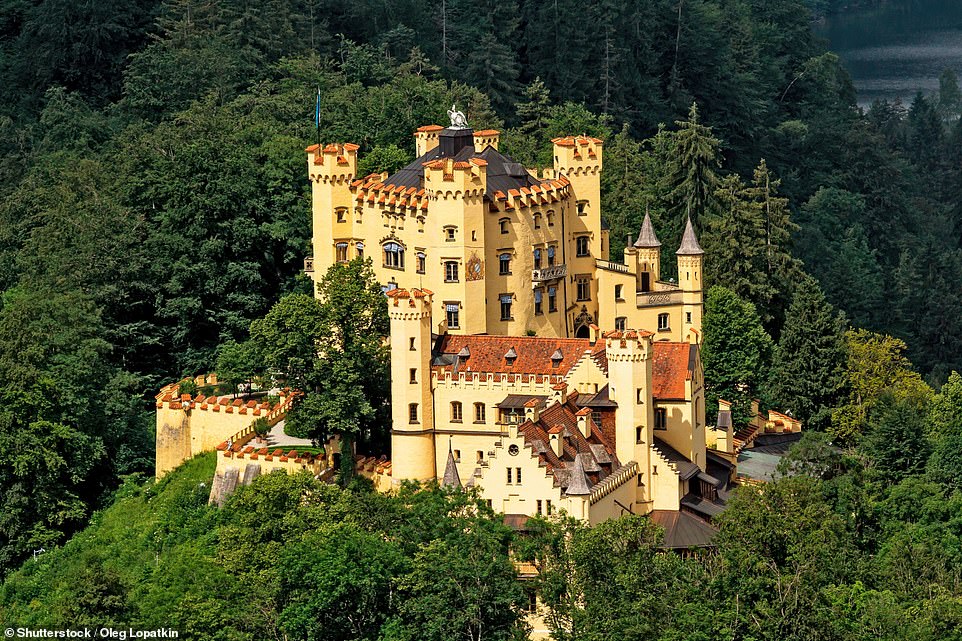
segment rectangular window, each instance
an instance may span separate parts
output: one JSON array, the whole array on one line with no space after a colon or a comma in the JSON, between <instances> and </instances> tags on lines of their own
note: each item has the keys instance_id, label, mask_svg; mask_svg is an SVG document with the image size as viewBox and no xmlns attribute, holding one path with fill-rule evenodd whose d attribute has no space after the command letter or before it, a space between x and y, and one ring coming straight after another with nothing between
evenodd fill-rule
<instances>
[{"instance_id":1,"label":"rectangular window","mask_svg":"<svg viewBox=\"0 0 962 641\"><path fill-rule=\"evenodd\" d=\"M534 269L541 269L542 253L542 249L535 249L533 252L534 265Z\"/></svg>"},{"instance_id":2,"label":"rectangular window","mask_svg":"<svg viewBox=\"0 0 962 641\"><path fill-rule=\"evenodd\" d=\"M535 214L533 218L534 224L534 229L540 229L541 227L541 215L539 214Z\"/></svg>"},{"instance_id":3,"label":"rectangular window","mask_svg":"<svg viewBox=\"0 0 962 641\"><path fill-rule=\"evenodd\" d=\"M344 263L348 261L348 243L336 243L336 261L340 263Z\"/></svg>"},{"instance_id":4,"label":"rectangular window","mask_svg":"<svg viewBox=\"0 0 962 641\"><path fill-rule=\"evenodd\" d=\"M588 201L584 200L577 201L577 213L579 216L583 216L587 215Z\"/></svg>"},{"instance_id":5,"label":"rectangular window","mask_svg":"<svg viewBox=\"0 0 962 641\"><path fill-rule=\"evenodd\" d=\"M686 322L687 324L691 324L692 322L692 313L690 312L686 312Z\"/></svg>"},{"instance_id":6,"label":"rectangular window","mask_svg":"<svg viewBox=\"0 0 962 641\"><path fill-rule=\"evenodd\" d=\"M511 275L510 262L511 256L507 253L503 253L499 255L499 275Z\"/></svg>"},{"instance_id":7,"label":"rectangular window","mask_svg":"<svg viewBox=\"0 0 962 641\"><path fill-rule=\"evenodd\" d=\"M409 372L410 376L410 383L412 384L416 384L417 382L417 369L415 368L410 368Z\"/></svg>"},{"instance_id":8,"label":"rectangular window","mask_svg":"<svg viewBox=\"0 0 962 641\"><path fill-rule=\"evenodd\" d=\"M485 405L482 403L474 403L475 413L475 423L485 423L485 414L486 416Z\"/></svg>"},{"instance_id":9,"label":"rectangular window","mask_svg":"<svg viewBox=\"0 0 962 641\"><path fill-rule=\"evenodd\" d=\"M555 265L555 261L556 249L554 246L549 246L547 249L547 265L550 267Z\"/></svg>"},{"instance_id":10,"label":"rectangular window","mask_svg":"<svg viewBox=\"0 0 962 641\"><path fill-rule=\"evenodd\" d=\"M447 227L444 229L446 242L451 242L455 241L456 227Z\"/></svg>"},{"instance_id":11,"label":"rectangular window","mask_svg":"<svg viewBox=\"0 0 962 641\"><path fill-rule=\"evenodd\" d=\"M667 429L667 410L664 408L656 408L654 416L654 429L663 430Z\"/></svg>"},{"instance_id":12,"label":"rectangular window","mask_svg":"<svg viewBox=\"0 0 962 641\"><path fill-rule=\"evenodd\" d=\"M357 242L355 246L356 250L357 257L361 259L363 259L364 255L364 243L362 242Z\"/></svg>"},{"instance_id":13,"label":"rectangular window","mask_svg":"<svg viewBox=\"0 0 962 641\"><path fill-rule=\"evenodd\" d=\"M614 292L616 302L617 301L621 301L623 300L622 289L623 291L623 286L619 284L620 285L615 285Z\"/></svg>"},{"instance_id":14,"label":"rectangular window","mask_svg":"<svg viewBox=\"0 0 962 641\"><path fill-rule=\"evenodd\" d=\"M452 451L456 462L460 462L460 450L456 449Z\"/></svg>"},{"instance_id":15,"label":"rectangular window","mask_svg":"<svg viewBox=\"0 0 962 641\"><path fill-rule=\"evenodd\" d=\"M534 291L534 311L535 315L541 315L543 312L543 290L539 289Z\"/></svg>"},{"instance_id":16,"label":"rectangular window","mask_svg":"<svg viewBox=\"0 0 962 641\"><path fill-rule=\"evenodd\" d=\"M556 288L550 287L548 290L548 312L557 312L557 303Z\"/></svg>"},{"instance_id":17,"label":"rectangular window","mask_svg":"<svg viewBox=\"0 0 962 641\"><path fill-rule=\"evenodd\" d=\"M383 245L384 255L384 266L388 268L400 269L404 269L404 249L399 243L390 242Z\"/></svg>"},{"instance_id":18,"label":"rectangular window","mask_svg":"<svg viewBox=\"0 0 962 641\"><path fill-rule=\"evenodd\" d=\"M504 294L499 297L500 299L501 320L504 321L512 320L512 306L513 294Z\"/></svg>"},{"instance_id":19,"label":"rectangular window","mask_svg":"<svg viewBox=\"0 0 962 641\"><path fill-rule=\"evenodd\" d=\"M452 422L462 422L462 403L456 401L451 403L451 418Z\"/></svg>"},{"instance_id":20,"label":"rectangular window","mask_svg":"<svg viewBox=\"0 0 962 641\"><path fill-rule=\"evenodd\" d=\"M506 483L509 485L513 484L513 473L512 468L508 467L507 469L506 467Z\"/></svg>"},{"instance_id":21,"label":"rectangular window","mask_svg":"<svg viewBox=\"0 0 962 641\"><path fill-rule=\"evenodd\" d=\"M418 423L418 403L410 403L409 406L409 423L414 424Z\"/></svg>"},{"instance_id":22,"label":"rectangular window","mask_svg":"<svg viewBox=\"0 0 962 641\"><path fill-rule=\"evenodd\" d=\"M627 318L623 316L621 317L615 317L615 330L620 331L625 331L626 327Z\"/></svg>"},{"instance_id":23,"label":"rectangular window","mask_svg":"<svg viewBox=\"0 0 962 641\"><path fill-rule=\"evenodd\" d=\"M409 343L410 347L409 346L410 351L416 351L415 339L414 337L410 337L409 339Z\"/></svg>"},{"instance_id":24,"label":"rectangular window","mask_svg":"<svg viewBox=\"0 0 962 641\"><path fill-rule=\"evenodd\" d=\"M538 499L540 500L536 500L536 514L538 515L542 515L542 500Z\"/></svg>"},{"instance_id":25,"label":"rectangular window","mask_svg":"<svg viewBox=\"0 0 962 641\"><path fill-rule=\"evenodd\" d=\"M520 485L522 482L522 469L519 467L515 469L516 473L515 483Z\"/></svg>"},{"instance_id":26,"label":"rectangular window","mask_svg":"<svg viewBox=\"0 0 962 641\"><path fill-rule=\"evenodd\" d=\"M581 257L585 257L590 255L590 240L588 236L580 236L576 238L576 256Z\"/></svg>"},{"instance_id":27,"label":"rectangular window","mask_svg":"<svg viewBox=\"0 0 962 641\"><path fill-rule=\"evenodd\" d=\"M577 301L588 301L591 299L590 294L590 277L581 276L576 279L577 289Z\"/></svg>"},{"instance_id":28,"label":"rectangular window","mask_svg":"<svg viewBox=\"0 0 962 641\"><path fill-rule=\"evenodd\" d=\"M455 261L448 261L444 263L445 269L445 282L457 282L459 275L458 263Z\"/></svg>"},{"instance_id":29,"label":"rectangular window","mask_svg":"<svg viewBox=\"0 0 962 641\"><path fill-rule=\"evenodd\" d=\"M636 428L636 444L640 444L644 443L643 438L644 433L643 428L644 427L638 426Z\"/></svg>"},{"instance_id":30,"label":"rectangular window","mask_svg":"<svg viewBox=\"0 0 962 641\"><path fill-rule=\"evenodd\" d=\"M451 328L456 329L460 327L459 322L459 304L455 303L453 304L446 304L446 319L448 327Z\"/></svg>"},{"instance_id":31,"label":"rectangular window","mask_svg":"<svg viewBox=\"0 0 962 641\"><path fill-rule=\"evenodd\" d=\"M339 223L344 223L346 220L347 208L337 208L335 211L336 217L336 221Z\"/></svg>"},{"instance_id":32,"label":"rectangular window","mask_svg":"<svg viewBox=\"0 0 962 641\"><path fill-rule=\"evenodd\" d=\"M483 450L479 450L477 451L476 452L476 462L480 462L484 460L484 454Z\"/></svg>"},{"instance_id":33,"label":"rectangular window","mask_svg":"<svg viewBox=\"0 0 962 641\"><path fill-rule=\"evenodd\" d=\"M426 254L423 252L418 252L416 255L416 272L423 275L426 271Z\"/></svg>"},{"instance_id":34,"label":"rectangular window","mask_svg":"<svg viewBox=\"0 0 962 641\"><path fill-rule=\"evenodd\" d=\"M500 234L508 234L510 230L510 218L502 218L499 221Z\"/></svg>"},{"instance_id":35,"label":"rectangular window","mask_svg":"<svg viewBox=\"0 0 962 641\"><path fill-rule=\"evenodd\" d=\"M663 313L658 315L658 331L666 331L670 329L669 320L669 313Z\"/></svg>"},{"instance_id":36,"label":"rectangular window","mask_svg":"<svg viewBox=\"0 0 962 641\"><path fill-rule=\"evenodd\" d=\"M546 507L546 511L547 515L552 515L553 513L553 509L551 500L550 499L545 501Z\"/></svg>"}]
</instances>

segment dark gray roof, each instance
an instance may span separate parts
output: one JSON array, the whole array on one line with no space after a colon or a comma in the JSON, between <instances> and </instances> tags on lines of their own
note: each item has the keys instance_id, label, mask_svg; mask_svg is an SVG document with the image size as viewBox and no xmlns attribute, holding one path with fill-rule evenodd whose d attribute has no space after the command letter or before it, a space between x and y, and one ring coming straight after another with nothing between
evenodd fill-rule
<instances>
[{"instance_id":1,"label":"dark gray roof","mask_svg":"<svg viewBox=\"0 0 962 641\"><path fill-rule=\"evenodd\" d=\"M449 454L447 460L446 466L442 481L442 485L448 487L456 489L462 489L462 484L459 477L453 452L449 446Z\"/></svg>"},{"instance_id":2,"label":"dark gray roof","mask_svg":"<svg viewBox=\"0 0 962 641\"><path fill-rule=\"evenodd\" d=\"M710 501L700 496L690 493L684 496L680 502L682 506L706 518L710 518L719 514L724 511L725 507L724 505Z\"/></svg>"},{"instance_id":3,"label":"dark gray roof","mask_svg":"<svg viewBox=\"0 0 962 641\"><path fill-rule=\"evenodd\" d=\"M523 408L530 400L534 399L537 400L543 404L547 401L547 396L516 394L509 394L500 402L495 406L502 409Z\"/></svg>"},{"instance_id":4,"label":"dark gray roof","mask_svg":"<svg viewBox=\"0 0 962 641\"><path fill-rule=\"evenodd\" d=\"M704 253L697 240L690 217L687 220L687 221L680 247L677 251L675 255L703 255Z\"/></svg>"},{"instance_id":5,"label":"dark gray roof","mask_svg":"<svg viewBox=\"0 0 962 641\"><path fill-rule=\"evenodd\" d=\"M652 521L663 528L665 532L662 547L669 549L683 549L703 547L713 547L712 540L717 531L710 525L704 521L688 513L674 510L654 510L649 515Z\"/></svg>"},{"instance_id":6,"label":"dark gray roof","mask_svg":"<svg viewBox=\"0 0 962 641\"><path fill-rule=\"evenodd\" d=\"M494 192L501 191L507 194L508 190L534 186L542 182L531 176L520 163L515 162L492 147L488 146L482 152L476 153L473 144L463 148L451 158L456 162L468 161L472 158L481 158L487 162L486 171L487 188L486 197L492 200ZM385 179L384 184L423 188L424 164L443 157L440 145Z\"/></svg>"},{"instance_id":7,"label":"dark gray roof","mask_svg":"<svg viewBox=\"0 0 962 641\"><path fill-rule=\"evenodd\" d=\"M700 471L699 467L693 463L686 457L657 437L655 437L653 447L665 458L675 466L680 476L681 480L687 480L697 475Z\"/></svg>"},{"instance_id":8,"label":"dark gray roof","mask_svg":"<svg viewBox=\"0 0 962 641\"><path fill-rule=\"evenodd\" d=\"M732 426L732 419L730 410L720 410L717 417L716 426L719 429L725 431Z\"/></svg>"},{"instance_id":9,"label":"dark gray roof","mask_svg":"<svg viewBox=\"0 0 962 641\"><path fill-rule=\"evenodd\" d=\"M637 239L633 246L636 248L656 248L662 246L654 231L651 221L649 213L646 211L642 226Z\"/></svg>"},{"instance_id":10,"label":"dark gray roof","mask_svg":"<svg viewBox=\"0 0 962 641\"><path fill-rule=\"evenodd\" d=\"M570 469L567 487L565 489L565 493L570 496L585 496L591 494L591 486L585 475L585 469L582 460L583 454L580 453L575 455L573 464Z\"/></svg>"},{"instance_id":11,"label":"dark gray roof","mask_svg":"<svg viewBox=\"0 0 962 641\"><path fill-rule=\"evenodd\" d=\"M609 394L609 385L606 385L594 395L586 396L583 400L579 395L578 404L581 407L601 408L612 407L610 408L618 407L617 403L611 400Z\"/></svg>"}]
</instances>

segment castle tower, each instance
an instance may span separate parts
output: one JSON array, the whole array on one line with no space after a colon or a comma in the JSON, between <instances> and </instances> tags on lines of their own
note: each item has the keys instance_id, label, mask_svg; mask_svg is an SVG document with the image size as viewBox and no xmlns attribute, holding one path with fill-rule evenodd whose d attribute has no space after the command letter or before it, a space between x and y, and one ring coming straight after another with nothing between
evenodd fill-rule
<instances>
[{"instance_id":1,"label":"castle tower","mask_svg":"<svg viewBox=\"0 0 962 641\"><path fill-rule=\"evenodd\" d=\"M439 319L445 319L446 305L460 305L459 325L448 329L467 334L487 333L487 318L485 313L463 314L464 304L469 301L484 301L486 297L484 261L485 253L485 215L487 211L484 196L487 186L487 163L484 159L475 157L459 162L452 157L474 143L471 129L446 129L439 135L439 145L442 156L424 165L424 189L431 202L431 216L445 226L450 225L456 229L457 241L445 246L440 259L444 264L428 265L428 273L437 268L437 310ZM456 277L450 279L442 270L450 263L455 265Z\"/></svg>"},{"instance_id":2,"label":"castle tower","mask_svg":"<svg viewBox=\"0 0 962 641\"><path fill-rule=\"evenodd\" d=\"M679 284L682 291L683 311L683 322L685 330L693 328L700 332L703 312L703 293L702 286L704 255L695 235L690 217L687 221L681 244L676 253L677 259Z\"/></svg>"},{"instance_id":3,"label":"castle tower","mask_svg":"<svg viewBox=\"0 0 962 641\"><path fill-rule=\"evenodd\" d=\"M643 223L637 239L631 247L625 250L626 255L625 264L630 266L629 253L633 254L637 283L637 291L648 292L653 290L655 282L660 279L660 266L661 244L656 235L648 212L646 211Z\"/></svg>"},{"instance_id":4,"label":"castle tower","mask_svg":"<svg viewBox=\"0 0 962 641\"><path fill-rule=\"evenodd\" d=\"M414 289L409 292L403 288L388 291L391 340L392 429L392 476L394 484L407 480L427 480L436 478L433 403L430 366L432 345L431 312L433 293L428 290Z\"/></svg>"},{"instance_id":5,"label":"castle tower","mask_svg":"<svg viewBox=\"0 0 962 641\"><path fill-rule=\"evenodd\" d=\"M605 335L609 375L609 396L618 406L615 415L615 437L616 453L622 465L634 460L638 465L644 486L637 489L635 502L640 503L650 501L651 475L650 449L653 443L654 411L652 396L652 333L641 330L612 331ZM641 508L637 513L646 513L647 509Z\"/></svg>"},{"instance_id":6,"label":"castle tower","mask_svg":"<svg viewBox=\"0 0 962 641\"><path fill-rule=\"evenodd\" d=\"M347 143L339 145L330 144L324 147L313 145L307 148L309 178L312 186L313 235L314 269L312 277L316 283L322 279L328 267L339 261L346 261L355 257L357 252L352 199L350 184L356 174L358 145Z\"/></svg>"}]
</instances>

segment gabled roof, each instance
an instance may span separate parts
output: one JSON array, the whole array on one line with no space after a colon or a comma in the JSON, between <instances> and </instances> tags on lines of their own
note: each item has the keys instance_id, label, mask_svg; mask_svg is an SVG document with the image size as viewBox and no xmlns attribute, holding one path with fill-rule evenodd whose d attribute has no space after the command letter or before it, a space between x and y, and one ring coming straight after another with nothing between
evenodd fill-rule
<instances>
[{"instance_id":1,"label":"gabled roof","mask_svg":"<svg viewBox=\"0 0 962 641\"><path fill-rule=\"evenodd\" d=\"M681 480L687 480L696 476L701 472L700 468L686 457L655 435L653 445L654 449L672 464L678 472Z\"/></svg>"},{"instance_id":2,"label":"gabled roof","mask_svg":"<svg viewBox=\"0 0 962 641\"><path fill-rule=\"evenodd\" d=\"M587 339L552 339L533 337L515 337L484 335L467 336L446 334L439 340L432 366L433 370L453 373L466 372L566 376L574 364L582 358L586 351L592 351L598 346L592 346ZM505 357L513 348L516 356L510 365ZM455 358L466 348L469 354L468 358ZM555 362L552 358L559 350L562 358Z\"/></svg>"},{"instance_id":3,"label":"gabled roof","mask_svg":"<svg viewBox=\"0 0 962 641\"><path fill-rule=\"evenodd\" d=\"M652 395L657 400L686 400L686 381L691 380L694 374L695 358L697 347L688 343L682 343L663 341L655 341L653 345Z\"/></svg>"},{"instance_id":4,"label":"gabled roof","mask_svg":"<svg viewBox=\"0 0 962 641\"><path fill-rule=\"evenodd\" d=\"M686 512L673 510L654 510L649 514L651 521L662 527L665 532L662 547L669 549L684 549L704 547L713 547L712 540L717 531L705 521Z\"/></svg>"}]
</instances>

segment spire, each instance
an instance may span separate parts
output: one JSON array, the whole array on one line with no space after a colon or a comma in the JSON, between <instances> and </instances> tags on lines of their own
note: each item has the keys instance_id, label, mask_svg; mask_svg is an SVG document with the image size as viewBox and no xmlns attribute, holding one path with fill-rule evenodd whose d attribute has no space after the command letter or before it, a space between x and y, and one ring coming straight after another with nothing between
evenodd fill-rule
<instances>
[{"instance_id":1,"label":"spire","mask_svg":"<svg viewBox=\"0 0 962 641\"><path fill-rule=\"evenodd\" d=\"M703 255L704 253L699 244L695 234L691 220L689 215L680 246L675 255Z\"/></svg>"},{"instance_id":2,"label":"spire","mask_svg":"<svg viewBox=\"0 0 962 641\"><path fill-rule=\"evenodd\" d=\"M634 248L656 248L662 245L656 236L651 222L649 213L646 206L646 212L640 232L637 239L634 243Z\"/></svg>"},{"instance_id":3,"label":"spire","mask_svg":"<svg viewBox=\"0 0 962 641\"><path fill-rule=\"evenodd\" d=\"M586 477L584 467L582 461L582 454L576 454L574 458L574 462L569 476L568 485L565 491L566 495L571 496L585 496L591 494L591 485Z\"/></svg>"},{"instance_id":4,"label":"spire","mask_svg":"<svg viewBox=\"0 0 962 641\"><path fill-rule=\"evenodd\" d=\"M446 467L442 481L442 486L448 487L454 489L462 489L462 484L459 477L452 448L451 442L449 439L449 454L447 460Z\"/></svg>"}]
</instances>

